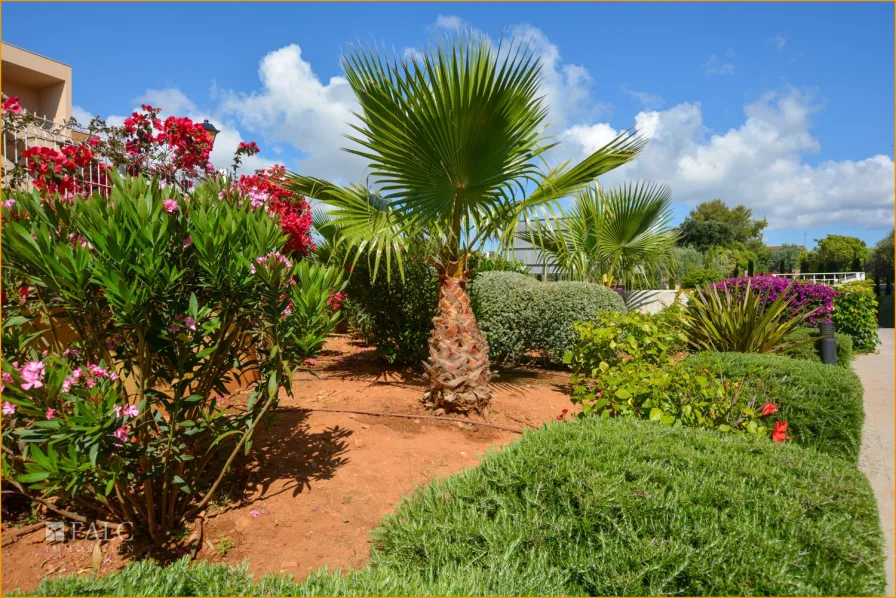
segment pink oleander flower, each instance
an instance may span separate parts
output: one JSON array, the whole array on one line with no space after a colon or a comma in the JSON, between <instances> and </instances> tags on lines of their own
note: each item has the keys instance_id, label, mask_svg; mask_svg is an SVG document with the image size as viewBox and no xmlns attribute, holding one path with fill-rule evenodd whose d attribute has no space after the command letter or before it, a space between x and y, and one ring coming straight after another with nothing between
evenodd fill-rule
<instances>
[{"instance_id":1,"label":"pink oleander flower","mask_svg":"<svg viewBox=\"0 0 896 598\"><path fill-rule=\"evenodd\" d=\"M2 402L2 414L7 415L12 415L16 413L17 406L11 403L7 402Z\"/></svg>"},{"instance_id":2,"label":"pink oleander flower","mask_svg":"<svg viewBox=\"0 0 896 598\"><path fill-rule=\"evenodd\" d=\"M318 362L318 360L313 358L308 358L304 360L304 364L309 367L313 367L317 366Z\"/></svg>"},{"instance_id":3,"label":"pink oleander flower","mask_svg":"<svg viewBox=\"0 0 896 598\"><path fill-rule=\"evenodd\" d=\"M43 386L41 379L45 372L45 367L42 361L31 361L24 366L21 372L22 377L26 381L22 385L22 390L28 390L32 388L39 388Z\"/></svg>"},{"instance_id":4,"label":"pink oleander flower","mask_svg":"<svg viewBox=\"0 0 896 598\"><path fill-rule=\"evenodd\" d=\"M192 236L188 236L184 242L182 247L183 249L187 249L189 247L193 244L193 241Z\"/></svg>"},{"instance_id":5,"label":"pink oleander flower","mask_svg":"<svg viewBox=\"0 0 896 598\"><path fill-rule=\"evenodd\" d=\"M10 374L6 372L2 372L2 381L3 383L1 388L0 386L0 391L5 390L5 384L14 382L14 378Z\"/></svg>"},{"instance_id":6,"label":"pink oleander flower","mask_svg":"<svg viewBox=\"0 0 896 598\"><path fill-rule=\"evenodd\" d=\"M79 366L78 368L73 369L71 374L74 381L77 382L82 376L82 370Z\"/></svg>"},{"instance_id":7,"label":"pink oleander flower","mask_svg":"<svg viewBox=\"0 0 896 598\"><path fill-rule=\"evenodd\" d=\"M172 199L167 199L162 202L165 210L170 214L176 212L178 209L178 204L176 200Z\"/></svg>"},{"instance_id":8,"label":"pink oleander flower","mask_svg":"<svg viewBox=\"0 0 896 598\"><path fill-rule=\"evenodd\" d=\"M55 418L57 411L57 410L50 407L48 407L46 413L46 418L47 420L51 420Z\"/></svg>"},{"instance_id":9,"label":"pink oleander flower","mask_svg":"<svg viewBox=\"0 0 896 598\"><path fill-rule=\"evenodd\" d=\"M72 386L74 385L75 381L71 376L65 378L62 384L61 389L62 392L69 392Z\"/></svg>"},{"instance_id":10,"label":"pink oleander flower","mask_svg":"<svg viewBox=\"0 0 896 598\"><path fill-rule=\"evenodd\" d=\"M123 442L128 441L128 434L130 430L130 426L126 424L116 430L113 434L114 437Z\"/></svg>"},{"instance_id":11,"label":"pink oleander flower","mask_svg":"<svg viewBox=\"0 0 896 598\"><path fill-rule=\"evenodd\" d=\"M178 324L173 323L168 326L167 330L171 333L173 334L178 332L179 328Z\"/></svg>"},{"instance_id":12,"label":"pink oleander flower","mask_svg":"<svg viewBox=\"0 0 896 598\"><path fill-rule=\"evenodd\" d=\"M249 512L249 514L254 518L256 518L263 514L263 513L256 509L254 509Z\"/></svg>"},{"instance_id":13,"label":"pink oleander flower","mask_svg":"<svg viewBox=\"0 0 896 598\"><path fill-rule=\"evenodd\" d=\"M5 207L8 209L12 209L14 208L16 204L16 200L14 199L7 199L9 200L4 200L2 203L3 207Z\"/></svg>"},{"instance_id":14,"label":"pink oleander flower","mask_svg":"<svg viewBox=\"0 0 896 598\"><path fill-rule=\"evenodd\" d=\"M193 318L188 316L184 320L184 325L189 329L195 331L196 329L196 320Z\"/></svg>"},{"instance_id":15,"label":"pink oleander flower","mask_svg":"<svg viewBox=\"0 0 896 598\"><path fill-rule=\"evenodd\" d=\"M92 379L88 379L86 382L86 386L91 389L95 387L96 383L96 381Z\"/></svg>"},{"instance_id":16,"label":"pink oleander flower","mask_svg":"<svg viewBox=\"0 0 896 598\"><path fill-rule=\"evenodd\" d=\"M64 358L65 357L77 357L80 352L78 349L73 349L69 348L71 349L66 349L63 353Z\"/></svg>"},{"instance_id":17,"label":"pink oleander flower","mask_svg":"<svg viewBox=\"0 0 896 598\"><path fill-rule=\"evenodd\" d=\"M116 418L125 418L125 419L137 417L139 414L139 410L137 406L128 404L126 407L116 406L114 407L114 411Z\"/></svg>"}]
</instances>

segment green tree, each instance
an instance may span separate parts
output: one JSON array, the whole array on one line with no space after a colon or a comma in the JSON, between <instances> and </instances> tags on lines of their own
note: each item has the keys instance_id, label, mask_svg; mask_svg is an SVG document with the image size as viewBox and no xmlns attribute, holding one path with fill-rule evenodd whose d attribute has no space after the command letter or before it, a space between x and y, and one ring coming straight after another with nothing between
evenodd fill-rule
<instances>
[{"instance_id":1,"label":"green tree","mask_svg":"<svg viewBox=\"0 0 896 598\"><path fill-rule=\"evenodd\" d=\"M493 44L483 36L463 32L452 41L446 38L421 56L387 59L377 50L352 48L342 60L343 69L360 105L354 140L361 147L345 150L366 159L374 191L359 185L343 187L305 175L289 174L286 187L333 206L330 212L337 236L333 243L356 248L378 262L402 264L400 246L406 238L424 238L428 257L439 275L439 303L425 368L429 377L428 401L445 410L485 410L491 398L488 349L472 311L467 290L469 256L488 240L510 241L521 218L532 218L538 210L555 210L557 201L589 186L600 175L634 159L647 141L627 131L577 164L544 169L544 153L557 144L545 136L547 109L543 95L541 61L525 43Z\"/></svg>"},{"instance_id":2,"label":"green tree","mask_svg":"<svg viewBox=\"0 0 896 598\"><path fill-rule=\"evenodd\" d=\"M693 246L703 251L715 246L732 249L740 245L745 246L751 242L762 242L762 231L767 225L767 219L757 220L753 218L751 209L742 204L730 209L720 198L702 203L692 210L680 226L679 246Z\"/></svg>"},{"instance_id":3,"label":"green tree","mask_svg":"<svg viewBox=\"0 0 896 598\"><path fill-rule=\"evenodd\" d=\"M870 253L864 241L856 237L834 234L830 234L822 239L816 239L816 247L809 256L809 262L817 272L860 271L863 270L865 261L869 258Z\"/></svg>"},{"instance_id":4,"label":"green tree","mask_svg":"<svg viewBox=\"0 0 896 598\"><path fill-rule=\"evenodd\" d=\"M647 183L635 183L604 190L597 186L590 187L577 193L574 205L562 214L557 227L551 227L540 220L538 225L521 232L517 236L539 248L549 264L556 267L571 280L601 283L611 286L620 284L630 288L644 282L659 272L661 276L669 276L674 255L672 251L678 233L668 226L672 216L671 205L671 190L666 186Z\"/></svg>"},{"instance_id":5,"label":"green tree","mask_svg":"<svg viewBox=\"0 0 896 598\"><path fill-rule=\"evenodd\" d=\"M769 269L782 273L790 273L794 271L799 264L800 257L804 250L801 245L791 244L782 244L776 251L772 252L769 261Z\"/></svg>"},{"instance_id":6,"label":"green tree","mask_svg":"<svg viewBox=\"0 0 896 598\"><path fill-rule=\"evenodd\" d=\"M869 269L875 281L879 285L886 285L888 294L890 290L890 286L894 279L894 231L891 230L886 237L877 243L871 253L869 260Z\"/></svg>"}]
</instances>

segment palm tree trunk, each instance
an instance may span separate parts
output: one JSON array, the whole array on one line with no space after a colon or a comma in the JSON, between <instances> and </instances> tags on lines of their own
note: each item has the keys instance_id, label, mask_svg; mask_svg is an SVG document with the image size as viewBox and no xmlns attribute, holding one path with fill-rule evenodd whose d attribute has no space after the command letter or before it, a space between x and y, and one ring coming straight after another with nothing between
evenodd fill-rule
<instances>
[{"instance_id":1,"label":"palm tree trunk","mask_svg":"<svg viewBox=\"0 0 896 598\"><path fill-rule=\"evenodd\" d=\"M458 278L440 274L439 293L439 302L436 315L433 319L434 329L429 343L431 359L423 364L429 377L429 389L425 396L427 403L438 409L463 412L476 411L484 415L492 396L488 384L492 376L489 368L488 347L476 321L466 289L467 283L466 276L462 274Z\"/></svg>"}]
</instances>

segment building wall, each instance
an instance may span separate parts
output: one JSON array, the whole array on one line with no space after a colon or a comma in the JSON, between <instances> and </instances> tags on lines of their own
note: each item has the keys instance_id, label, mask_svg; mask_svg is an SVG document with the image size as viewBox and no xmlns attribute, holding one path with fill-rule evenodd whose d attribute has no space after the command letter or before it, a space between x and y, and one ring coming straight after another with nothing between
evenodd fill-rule
<instances>
[{"instance_id":1,"label":"building wall","mask_svg":"<svg viewBox=\"0 0 896 598\"><path fill-rule=\"evenodd\" d=\"M72 117L72 70L70 66L3 42L0 48L0 91L9 96L19 96L23 109L59 123Z\"/></svg>"}]
</instances>

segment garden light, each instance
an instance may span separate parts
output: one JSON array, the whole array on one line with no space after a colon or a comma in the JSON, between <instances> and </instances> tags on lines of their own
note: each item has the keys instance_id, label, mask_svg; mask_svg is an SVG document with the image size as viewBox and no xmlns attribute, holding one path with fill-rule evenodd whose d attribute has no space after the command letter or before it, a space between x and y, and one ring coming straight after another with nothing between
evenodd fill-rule
<instances>
[{"instance_id":1,"label":"garden light","mask_svg":"<svg viewBox=\"0 0 896 598\"><path fill-rule=\"evenodd\" d=\"M213 146L215 138L220 131L216 129L214 125L210 123L208 119L205 119L202 125L208 136L209 140Z\"/></svg>"}]
</instances>

